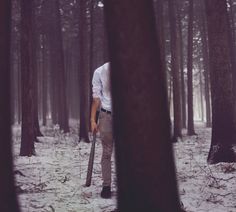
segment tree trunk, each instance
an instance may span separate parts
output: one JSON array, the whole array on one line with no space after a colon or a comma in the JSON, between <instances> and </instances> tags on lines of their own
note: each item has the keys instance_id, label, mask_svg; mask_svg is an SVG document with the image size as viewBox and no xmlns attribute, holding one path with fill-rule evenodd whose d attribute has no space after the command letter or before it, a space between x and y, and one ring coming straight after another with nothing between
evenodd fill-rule
<instances>
[{"instance_id":1,"label":"tree trunk","mask_svg":"<svg viewBox=\"0 0 236 212\"><path fill-rule=\"evenodd\" d=\"M14 212L19 212L18 204L16 194L14 183L12 157L12 147L11 134L10 111L10 25L11 15L10 11L11 7L11 1L9 0L1 1L0 2L0 59L1 57L0 64L1 75L0 80L0 100L1 98L0 107L0 135L1 133L0 151L0 211L5 212L11 211Z\"/></svg>"},{"instance_id":2,"label":"tree trunk","mask_svg":"<svg viewBox=\"0 0 236 212\"><path fill-rule=\"evenodd\" d=\"M206 20L205 18L206 16L204 12L205 12L205 8L203 0L199 3L201 4L201 12L199 16L200 20L200 27L199 25L200 30L200 34L202 42L203 63L204 73L205 89L205 93L206 111L206 127L210 127L212 126L211 121L211 112L210 95L210 91L209 84L210 86L209 71L209 54L208 50L209 50L208 46L207 33L206 24Z\"/></svg>"},{"instance_id":3,"label":"tree trunk","mask_svg":"<svg viewBox=\"0 0 236 212\"><path fill-rule=\"evenodd\" d=\"M59 124L59 116L58 118L59 110L59 100L60 90L58 85L59 83L59 74L61 66L60 62L59 60L59 64L57 64L58 53L56 49L58 44L58 34L54 32L56 32L56 11L55 0L50 0L52 1L43 1L42 8L42 28L44 33L43 40L44 45L43 48L43 61L44 71L49 74L48 75L49 78L48 83L49 93L50 107L50 111L52 119L52 123L55 124ZM58 67L59 65L59 69L58 71ZM45 94L44 97L45 99Z\"/></svg>"},{"instance_id":4,"label":"tree trunk","mask_svg":"<svg viewBox=\"0 0 236 212\"><path fill-rule=\"evenodd\" d=\"M17 74L18 88L17 90L18 94L18 100L17 98L18 104L18 116L17 114L18 118L17 116L18 122L18 124L21 124L22 118L22 101L21 96L22 96L21 92L22 94L21 87L22 87L21 82L21 58L20 51L21 47L19 47L18 52L18 68L17 72L18 70ZM19 46L21 45L20 43Z\"/></svg>"},{"instance_id":5,"label":"tree trunk","mask_svg":"<svg viewBox=\"0 0 236 212\"><path fill-rule=\"evenodd\" d=\"M180 62L181 86L181 103L182 125L183 128L186 128L186 97L185 86L184 69L184 62L183 45L183 39L182 26L181 15L180 4L180 0L178 0L177 4L176 2L177 8L177 20L179 40Z\"/></svg>"},{"instance_id":6,"label":"tree trunk","mask_svg":"<svg viewBox=\"0 0 236 212\"><path fill-rule=\"evenodd\" d=\"M20 34L19 18L15 17L19 17L20 11L20 2L16 0L14 0L10 2L12 6L11 11L12 15L11 16L11 51L10 49L11 55L11 84L11 96L12 104L11 106L14 112L12 116L12 120L14 116L14 123L20 124L21 120L21 108L20 110L21 103L20 99L21 97L20 90L21 92L20 85Z\"/></svg>"},{"instance_id":7,"label":"tree trunk","mask_svg":"<svg viewBox=\"0 0 236 212\"><path fill-rule=\"evenodd\" d=\"M34 0L32 6L34 7L32 8L33 12L33 19L32 21L33 25L32 25L33 41L32 45L34 45L33 48L34 50L32 51L33 69L34 73L32 74L34 75L33 80L33 89L34 95L33 93L34 103L34 131L36 138L36 142L37 140L37 136L43 136L40 130L38 112L38 75L39 71L37 68L37 64L39 48L40 47L38 34L36 30L36 9Z\"/></svg>"},{"instance_id":8,"label":"tree trunk","mask_svg":"<svg viewBox=\"0 0 236 212\"><path fill-rule=\"evenodd\" d=\"M157 31L159 35L159 41L161 52L161 56L162 66L164 71L167 71L166 64L166 56L165 49L166 51L165 39L165 35L164 18L164 2L163 0L160 0L156 1L155 9L156 13L156 19Z\"/></svg>"},{"instance_id":9,"label":"tree trunk","mask_svg":"<svg viewBox=\"0 0 236 212\"><path fill-rule=\"evenodd\" d=\"M172 95L173 92L172 91L173 86L171 85L173 84L172 81L173 81L171 75L169 78L169 81L167 81L169 85L168 86L168 95L169 93L168 98L168 104L170 111L171 116L172 114L172 109L171 111L172 107L171 108L172 105L172 101L173 103L172 98L173 100Z\"/></svg>"},{"instance_id":10,"label":"tree trunk","mask_svg":"<svg viewBox=\"0 0 236 212\"><path fill-rule=\"evenodd\" d=\"M66 77L64 59L63 45L61 25L61 18L60 13L59 0L54 0L50 1L44 1L44 12L45 16L44 25L45 30L48 40L49 44L50 64L50 68L51 100L51 108L53 123L55 124L59 124L60 128L64 133L69 132L69 123L66 89Z\"/></svg>"},{"instance_id":11,"label":"tree trunk","mask_svg":"<svg viewBox=\"0 0 236 212\"><path fill-rule=\"evenodd\" d=\"M32 10L32 1L28 2L27 0L21 0L22 31L21 42L21 71L22 93L22 126L21 139L21 143L20 156L31 156L35 154L34 143L36 139L34 131L34 99L33 95L34 95L33 85L34 79L33 80L34 75L32 54L33 48L33 43Z\"/></svg>"},{"instance_id":12,"label":"tree trunk","mask_svg":"<svg viewBox=\"0 0 236 212\"><path fill-rule=\"evenodd\" d=\"M236 42L235 27L235 23L234 19L235 13L233 9L234 8L232 0L229 0L230 9L229 11L228 18L229 16L230 30L229 36L230 46L230 52L232 69L233 83L233 89L234 103L236 106ZM236 107L234 107L235 113L236 115Z\"/></svg>"},{"instance_id":13,"label":"tree trunk","mask_svg":"<svg viewBox=\"0 0 236 212\"><path fill-rule=\"evenodd\" d=\"M47 119L48 106L47 108L48 102L48 93L47 95L48 87L48 76L47 72L49 71L48 66L47 54L48 54L47 48L48 46L47 41L47 37L44 35L42 39L42 47L43 45L42 52L42 61L43 65L42 76L42 112L43 126L46 126L47 122L46 117Z\"/></svg>"},{"instance_id":14,"label":"tree trunk","mask_svg":"<svg viewBox=\"0 0 236 212\"><path fill-rule=\"evenodd\" d=\"M187 69L187 73L188 79L187 83L188 87L188 121L187 132L189 136L194 135L196 134L194 130L194 122L193 103L193 79L192 75L193 69L193 15L194 9L193 4L193 0L189 0L189 13L188 32L188 52Z\"/></svg>"},{"instance_id":15,"label":"tree trunk","mask_svg":"<svg viewBox=\"0 0 236 212\"><path fill-rule=\"evenodd\" d=\"M79 43L80 45L79 49L80 53L80 61L79 80L80 108L80 121L79 134L80 140L84 140L85 142L89 142L89 140L88 136L90 119L89 120L90 115L91 95L90 90L91 92L91 86L90 57L89 59L91 49L90 46L90 40L91 38L89 30L90 23L88 15L89 11L90 5L89 6L90 1L82 0L80 2L80 25L80 35L79 33L80 39Z\"/></svg>"},{"instance_id":16,"label":"tree trunk","mask_svg":"<svg viewBox=\"0 0 236 212\"><path fill-rule=\"evenodd\" d=\"M235 38L236 40L235 33L235 23L234 19L235 13L233 10L233 4L232 0L229 0L230 9L229 12L228 17L229 15L230 29L231 29L229 35L230 43L231 43L230 47L231 53L230 51L231 56L232 70L234 79L236 79L236 47ZM236 88L236 84L234 88L235 90Z\"/></svg>"},{"instance_id":17,"label":"tree trunk","mask_svg":"<svg viewBox=\"0 0 236 212\"><path fill-rule=\"evenodd\" d=\"M212 111L212 135L211 146L208 157L208 162L212 164L220 162L236 162L236 154L232 147L236 145L235 126L234 104L233 93L233 89L231 68L229 35L230 31L227 13L227 5L226 0L206 0L206 9L208 29L209 43L210 72L211 76Z\"/></svg>"},{"instance_id":18,"label":"tree trunk","mask_svg":"<svg viewBox=\"0 0 236 212\"><path fill-rule=\"evenodd\" d=\"M58 80L59 80L58 84L59 88L59 94L60 92L59 99L59 112L58 117L59 115L59 121L60 129L65 133L69 132L69 124L68 109L67 102L66 87L67 89L66 82L66 77L64 60L63 43L61 27L61 20L60 13L59 0L55 0L55 22L56 26L55 26L57 37L54 48L55 48L55 52L57 55L56 62L56 66L58 70L59 74Z\"/></svg>"},{"instance_id":19,"label":"tree trunk","mask_svg":"<svg viewBox=\"0 0 236 212\"><path fill-rule=\"evenodd\" d=\"M115 1L105 0L105 6L106 18L108 29L110 53L111 53L111 72L114 119L114 127L117 162L118 180L118 211L163 211L167 212L180 211L180 206L178 196L170 133L170 124L165 76L161 61L160 48L155 30L155 26L153 6L151 0L139 1L113 0Z\"/></svg>"},{"instance_id":20,"label":"tree trunk","mask_svg":"<svg viewBox=\"0 0 236 212\"><path fill-rule=\"evenodd\" d=\"M176 2L173 0L168 0L170 24L171 44L171 68L173 79L173 95L174 115L174 136L175 138L180 137L182 137L181 128L181 112L180 93L180 89L179 68L179 46L178 42L179 42L177 34L177 30L176 13Z\"/></svg>"},{"instance_id":21,"label":"tree trunk","mask_svg":"<svg viewBox=\"0 0 236 212\"><path fill-rule=\"evenodd\" d=\"M199 79L200 89L199 87L200 91L200 104L201 108L200 106L201 110L201 120L204 121L204 114L203 99L203 89L202 74L202 69L200 65L199 69ZM200 64L200 60L199 63Z\"/></svg>"}]
</instances>

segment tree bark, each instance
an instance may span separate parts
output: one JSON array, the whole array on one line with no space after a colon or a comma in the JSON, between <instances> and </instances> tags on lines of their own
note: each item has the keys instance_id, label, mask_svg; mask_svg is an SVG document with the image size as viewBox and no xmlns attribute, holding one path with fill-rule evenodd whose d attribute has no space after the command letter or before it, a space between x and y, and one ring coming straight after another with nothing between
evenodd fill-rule
<instances>
[{"instance_id":1,"label":"tree bark","mask_svg":"<svg viewBox=\"0 0 236 212\"><path fill-rule=\"evenodd\" d=\"M89 133L90 116L91 94L91 80L90 57L89 59L91 49L90 47L91 43L90 42L91 37L89 33L89 27L90 23L88 15L89 11L90 5L89 6L90 1L82 0L80 0L80 24L79 22L80 28L80 35L79 33L80 39L79 43L80 59L79 82L80 88L79 86L80 102L80 121L79 134L80 140L84 140L85 142L89 142L88 131Z\"/></svg>"},{"instance_id":2,"label":"tree bark","mask_svg":"<svg viewBox=\"0 0 236 212\"><path fill-rule=\"evenodd\" d=\"M173 79L173 95L174 115L174 136L175 138L180 137L182 137L181 128L181 112L180 93L180 89L179 68L179 56L178 58L179 52L179 46L178 42L179 42L177 33L176 10L176 2L173 0L168 0L170 24L171 44L171 68Z\"/></svg>"},{"instance_id":3,"label":"tree bark","mask_svg":"<svg viewBox=\"0 0 236 212\"><path fill-rule=\"evenodd\" d=\"M199 26L200 30L200 34L202 42L202 47L203 61L204 75L205 93L206 111L206 127L210 127L212 126L211 119L211 113L210 94L210 87L209 68L209 50L208 45L207 34L206 19L205 8L203 0L200 3L200 11L201 11L199 16L200 20L200 24Z\"/></svg>"},{"instance_id":4,"label":"tree bark","mask_svg":"<svg viewBox=\"0 0 236 212\"><path fill-rule=\"evenodd\" d=\"M158 36L161 52L161 58L162 66L164 71L167 71L166 64L166 54L165 35L164 18L164 1L162 0L158 0L157 2L156 0L155 6L156 16L156 20L157 30L159 37Z\"/></svg>"},{"instance_id":5,"label":"tree bark","mask_svg":"<svg viewBox=\"0 0 236 212\"><path fill-rule=\"evenodd\" d=\"M167 212L180 211L180 207L176 183L176 179L170 133L170 123L165 76L161 61L160 48L155 30L155 26L153 6L151 0L136 1L116 0L105 0L105 11L108 30L110 52L111 56L111 70L114 122L114 127L117 162L118 186L118 211L148 211L152 212L157 211L163 211Z\"/></svg>"},{"instance_id":6,"label":"tree bark","mask_svg":"<svg viewBox=\"0 0 236 212\"><path fill-rule=\"evenodd\" d=\"M43 48L42 49L42 63L43 68L42 73L42 112L43 126L46 126L47 122L48 104L48 93L47 95L48 87L48 76L47 72L49 71L48 65L48 61L47 57L48 53L48 46L47 37L44 35L42 39L42 44Z\"/></svg>"},{"instance_id":7,"label":"tree bark","mask_svg":"<svg viewBox=\"0 0 236 212\"><path fill-rule=\"evenodd\" d=\"M1 98L0 107L0 132L1 136L0 149L0 205L0 211L6 211L18 212L20 211L18 205L14 183L13 170L13 166L11 132L10 109L10 28L11 12L10 14L11 6L11 1L9 0L2 1L0 3L0 59L1 57L0 64L1 75L0 80L0 100Z\"/></svg>"},{"instance_id":8,"label":"tree bark","mask_svg":"<svg viewBox=\"0 0 236 212\"><path fill-rule=\"evenodd\" d=\"M22 93L21 88L21 57L20 52L21 46L20 48L19 46L18 53L18 69L17 76L18 88L17 93L18 91L18 100L17 98L18 104L18 109L17 107L18 113L17 117L18 123L19 124L21 124L22 120L22 102L21 95L22 97L21 91ZM20 46L20 44L18 45Z\"/></svg>"},{"instance_id":9,"label":"tree bark","mask_svg":"<svg viewBox=\"0 0 236 212\"><path fill-rule=\"evenodd\" d=\"M193 70L193 15L194 9L193 0L189 0L189 12L188 31L188 52L187 69L187 73L188 79L187 83L188 87L188 96L187 94L188 100L188 121L187 132L189 136L194 135L196 134L194 130L194 122L193 103L193 76L192 78Z\"/></svg>"},{"instance_id":10,"label":"tree bark","mask_svg":"<svg viewBox=\"0 0 236 212\"><path fill-rule=\"evenodd\" d=\"M235 38L236 40L235 33L235 23L234 19L235 13L233 10L233 4L232 0L229 0L230 9L229 12L228 16L229 18L230 26L230 30L229 37L231 45L230 44L231 58L232 70L233 76L235 80L236 83L236 58L235 60L236 56L236 47ZM236 84L234 88L235 90L236 88Z\"/></svg>"},{"instance_id":11,"label":"tree bark","mask_svg":"<svg viewBox=\"0 0 236 212\"><path fill-rule=\"evenodd\" d=\"M21 0L22 33L21 40L21 71L22 93L22 124L21 141L20 156L31 156L35 154L35 150L34 143L36 139L34 131L34 105L33 76L34 73L33 68L33 61L32 57L33 45L32 10L32 1L28 2L27 0Z\"/></svg>"},{"instance_id":12,"label":"tree bark","mask_svg":"<svg viewBox=\"0 0 236 212\"><path fill-rule=\"evenodd\" d=\"M229 35L230 31L227 13L227 4L226 0L206 0L206 9L208 29L209 45L210 70L211 78L212 109L212 133L211 146L208 157L208 162L212 164L220 162L236 162L236 154L232 147L236 144L235 114L234 107L233 88L231 67Z\"/></svg>"},{"instance_id":13,"label":"tree bark","mask_svg":"<svg viewBox=\"0 0 236 212\"><path fill-rule=\"evenodd\" d=\"M36 139L37 142L37 136L43 136L43 135L40 130L38 112L38 75L39 71L37 67L37 64L39 48L40 44L39 43L39 39L36 26L36 9L34 0L32 6L33 14L32 21L33 25L32 25L33 41L32 45L34 45L33 48L34 50L32 51L33 69L34 73L32 74L34 75L33 80L33 89L34 95L33 93L34 103L34 131Z\"/></svg>"},{"instance_id":14,"label":"tree bark","mask_svg":"<svg viewBox=\"0 0 236 212\"><path fill-rule=\"evenodd\" d=\"M200 89L199 87L200 91L200 104L201 108L200 106L201 110L201 121L204 121L204 114L203 99L203 89L202 74L202 69L200 65L199 69L199 81ZM200 64L200 60L199 63Z\"/></svg>"},{"instance_id":15,"label":"tree bark","mask_svg":"<svg viewBox=\"0 0 236 212\"><path fill-rule=\"evenodd\" d=\"M235 19L234 21L235 11L232 9L234 8L232 0L229 0L229 3L230 7L228 16L230 25L230 31L229 35L230 47L231 63L232 69L231 67L233 79L233 89L234 103L236 106L236 43L235 26ZM236 115L236 107L234 107L235 113Z\"/></svg>"},{"instance_id":16,"label":"tree bark","mask_svg":"<svg viewBox=\"0 0 236 212\"><path fill-rule=\"evenodd\" d=\"M181 90L181 112L182 118L181 116L182 123L182 127L185 128L186 128L186 119L187 121L186 112L186 98L185 85L184 68L184 61L183 44L183 37L182 26L181 13L180 4L180 0L178 0L176 4L177 6L177 19L178 31L179 39L180 63L180 68Z\"/></svg>"},{"instance_id":17,"label":"tree bark","mask_svg":"<svg viewBox=\"0 0 236 212\"><path fill-rule=\"evenodd\" d=\"M55 52L57 55L56 62L56 66L58 70L59 74L58 80L59 80L58 84L59 88L59 94L60 92L59 99L59 112L58 117L59 115L59 121L60 129L65 133L69 132L69 121L67 101L66 88L67 88L66 83L65 63L64 62L63 42L62 36L61 25L61 18L60 13L59 0L55 0L55 17L56 15L55 22L56 26L55 26L57 37L56 42L54 48L55 48Z\"/></svg>"}]
</instances>

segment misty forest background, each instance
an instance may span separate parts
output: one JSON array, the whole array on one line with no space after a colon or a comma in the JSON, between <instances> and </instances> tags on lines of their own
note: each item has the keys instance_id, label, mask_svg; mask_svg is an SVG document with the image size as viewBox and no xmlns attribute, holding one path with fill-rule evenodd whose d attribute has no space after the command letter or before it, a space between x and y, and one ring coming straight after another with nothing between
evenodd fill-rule
<instances>
[{"instance_id":1,"label":"misty forest background","mask_svg":"<svg viewBox=\"0 0 236 212\"><path fill-rule=\"evenodd\" d=\"M141 183L141 173L145 173L151 178L151 169L167 167L169 175L165 179L172 194L163 195L164 188L157 183L158 187L149 194L163 200L156 205L164 211L171 211L170 207L180 208L175 181L174 163L172 157L171 142L180 142L185 128L188 136L195 135L195 121L203 122L206 128L212 128L211 148L209 150L208 163L213 164L221 162L235 162L236 124L236 0L174 0L132 1L68 0L12 0L1 3L1 69L5 71L6 78L1 79L1 114L1 129L8 140L10 135L8 126L21 125L21 139L20 156L33 156L37 151L34 144L42 134L40 128L56 124L64 134L70 132L72 120L79 121L78 129L79 141L89 142L91 91L91 81L94 70L107 61L111 61L114 114L114 129L117 140L118 166L118 186L120 190L118 194L118 206L125 211L143 208L155 209L154 199L144 200L139 204L133 205L144 193L135 195L127 207L126 198L120 195L127 191L127 196L136 190L133 185ZM13 180L11 173L11 157L10 150L6 151L10 144L1 144L1 166L10 168L5 177L1 176L3 187L14 197L14 187L9 186ZM125 187L136 174L137 178L134 184ZM159 180L164 180L162 174L166 176L164 172L155 177ZM139 172L135 162L139 162L142 171ZM148 153L143 153L141 149L153 149ZM0 201L5 200L5 194L0 194ZM10 159L8 165L2 163L6 158ZM170 118L172 125L172 136L170 136ZM150 165L150 170L144 164L153 161ZM11 112L6 108L10 101ZM10 81L10 93L6 92ZM136 171L128 170L136 166ZM143 155L143 162L138 156ZM160 158L152 156L160 154ZM168 204L167 199L174 204ZM17 211L16 207L10 211Z\"/></svg>"}]
</instances>

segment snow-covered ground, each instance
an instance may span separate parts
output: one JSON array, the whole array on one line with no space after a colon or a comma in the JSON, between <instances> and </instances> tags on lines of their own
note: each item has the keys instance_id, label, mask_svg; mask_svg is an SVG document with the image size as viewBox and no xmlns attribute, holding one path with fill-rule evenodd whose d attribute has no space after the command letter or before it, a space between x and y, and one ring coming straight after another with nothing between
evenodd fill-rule
<instances>
[{"instance_id":1,"label":"snow-covered ground","mask_svg":"<svg viewBox=\"0 0 236 212\"><path fill-rule=\"evenodd\" d=\"M78 138L76 130L68 134L63 134L59 132L58 127L50 127L42 129L45 137L39 138L40 142L35 144L36 151L37 155L32 157L19 157L20 143L20 130L19 126L13 126L14 152L14 157L16 181L22 212L105 212L112 211L116 206L116 190L114 161L113 157L113 171L112 198L107 200L100 198L101 184L101 170L100 166L101 144L99 138L96 147L96 152L92 184L89 188L84 186L90 149L90 144L82 142L78 143ZM184 135L183 140L174 145L176 161L178 181L181 201L182 201L187 212L200 212L204 211L215 212L236 212L236 164L230 164L222 163L215 165L207 165L206 160L210 143L210 129L206 129L199 125L197 129L198 136L189 137ZM78 127L74 125L74 129Z\"/></svg>"},{"instance_id":2,"label":"snow-covered ground","mask_svg":"<svg viewBox=\"0 0 236 212\"><path fill-rule=\"evenodd\" d=\"M211 212L236 212L236 163L221 163L214 165L208 165L206 162L210 145L211 129L207 128L203 128L203 124L196 126L196 130L197 136L184 136L182 142L176 143L174 147L176 158L177 174L179 186L179 190L181 201L182 201L187 212L200 212L204 211Z\"/></svg>"}]
</instances>

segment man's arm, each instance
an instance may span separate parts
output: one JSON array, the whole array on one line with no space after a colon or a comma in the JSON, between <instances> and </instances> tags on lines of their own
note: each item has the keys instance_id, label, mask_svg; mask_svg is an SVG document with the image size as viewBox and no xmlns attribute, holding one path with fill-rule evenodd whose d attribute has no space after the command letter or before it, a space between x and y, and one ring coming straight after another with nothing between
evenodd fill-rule
<instances>
[{"instance_id":1,"label":"man's arm","mask_svg":"<svg viewBox=\"0 0 236 212\"><path fill-rule=\"evenodd\" d=\"M96 121L96 113L99 108L100 104L100 99L98 98L93 98L93 100L91 110L91 117L90 121L91 125L91 129L92 133L96 133L98 129L98 127Z\"/></svg>"}]
</instances>

